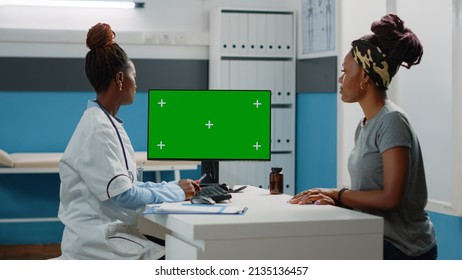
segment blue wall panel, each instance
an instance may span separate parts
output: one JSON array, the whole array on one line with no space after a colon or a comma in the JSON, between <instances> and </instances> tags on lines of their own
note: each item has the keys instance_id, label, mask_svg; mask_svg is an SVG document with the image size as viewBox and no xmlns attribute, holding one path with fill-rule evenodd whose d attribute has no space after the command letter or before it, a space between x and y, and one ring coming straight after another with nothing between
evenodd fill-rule
<instances>
[{"instance_id":1,"label":"blue wall panel","mask_svg":"<svg viewBox=\"0 0 462 280\"><path fill-rule=\"evenodd\" d=\"M86 106L86 100L92 97L87 93L71 92L63 93L35 92L0 92L0 127L2 127L0 142L0 148L5 150L9 153L20 152L63 152L70 138L74 129L78 122L82 113Z\"/></svg>"},{"instance_id":2,"label":"blue wall panel","mask_svg":"<svg viewBox=\"0 0 462 280\"><path fill-rule=\"evenodd\" d=\"M64 226L61 222L26 222L24 223L0 223L0 244L3 245L28 244L47 244L60 243Z\"/></svg>"},{"instance_id":3,"label":"blue wall panel","mask_svg":"<svg viewBox=\"0 0 462 280\"><path fill-rule=\"evenodd\" d=\"M334 93L297 93L296 138L296 192L298 192L315 187L330 188L336 187L337 149L337 95Z\"/></svg>"},{"instance_id":4,"label":"blue wall panel","mask_svg":"<svg viewBox=\"0 0 462 280\"><path fill-rule=\"evenodd\" d=\"M58 174L0 174L0 196L1 200L0 207L0 219L21 218L43 218L56 217L58 212L59 202L59 185L60 183Z\"/></svg>"},{"instance_id":5,"label":"blue wall panel","mask_svg":"<svg viewBox=\"0 0 462 280\"><path fill-rule=\"evenodd\" d=\"M88 100L95 98L95 94L91 92L0 92L0 148L10 153L21 152L63 152L82 114L86 108ZM59 186L60 182L58 174L0 174L0 219L52 218L57 216L59 204ZM19 244L60 243L63 226L61 222L5 222L0 224L0 244ZM120 107L119 115L124 121L124 125L136 151L147 150L147 92L139 92L133 105ZM182 178L197 178L201 175L199 170L181 171ZM173 180L174 176L173 171L165 171L160 173L164 181ZM145 180L154 180L154 172L148 172L143 175Z\"/></svg>"},{"instance_id":6,"label":"blue wall panel","mask_svg":"<svg viewBox=\"0 0 462 280\"><path fill-rule=\"evenodd\" d=\"M428 212L433 223L435 228L438 245L438 260L462 260L462 217L459 217L432 212Z\"/></svg>"},{"instance_id":7,"label":"blue wall panel","mask_svg":"<svg viewBox=\"0 0 462 280\"><path fill-rule=\"evenodd\" d=\"M17 152L63 152L86 106L87 101L95 96L93 92L0 92L0 148L10 153ZM297 93L296 152L296 192L315 187L336 187L337 123L337 115L336 111L337 95L333 93ZM10 175L0 174L0 219L56 217L59 204L59 174L22 174ZM0 244L19 244L60 243L63 226L60 222L32 222L20 223L12 222L10 223L0 223ZM462 218L430 212L431 219L435 225L439 248L439 259L462 259ZM124 120L126 129L136 150L145 150L147 146L147 93L139 92L132 106L125 106L120 109L119 116ZM181 172L182 178L197 178L200 174L199 170ZM173 180L173 172L162 172L162 180ZM145 180L154 180L153 173L145 173Z\"/></svg>"},{"instance_id":8,"label":"blue wall panel","mask_svg":"<svg viewBox=\"0 0 462 280\"><path fill-rule=\"evenodd\" d=\"M5 149L8 153L21 152L63 152L83 112L86 108L88 100L95 98L95 94L90 92L0 92L0 128L1 126L0 149ZM147 93L138 93L133 105L120 107L119 116L124 120L126 129L136 150L146 150L147 132Z\"/></svg>"}]
</instances>

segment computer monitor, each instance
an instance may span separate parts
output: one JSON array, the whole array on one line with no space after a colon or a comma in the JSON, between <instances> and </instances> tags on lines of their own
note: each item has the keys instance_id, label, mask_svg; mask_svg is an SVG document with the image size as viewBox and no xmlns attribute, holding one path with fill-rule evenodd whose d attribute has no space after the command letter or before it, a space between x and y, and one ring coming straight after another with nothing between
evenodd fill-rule
<instances>
[{"instance_id":1,"label":"computer monitor","mask_svg":"<svg viewBox=\"0 0 462 280\"><path fill-rule=\"evenodd\" d=\"M269 161L271 157L271 92L267 90L168 90L150 89L148 95L148 133L147 154L149 160L197 160L201 161L202 172L208 174L201 183L206 184L219 183L218 165L219 161L241 160L246 161Z\"/></svg>"}]
</instances>

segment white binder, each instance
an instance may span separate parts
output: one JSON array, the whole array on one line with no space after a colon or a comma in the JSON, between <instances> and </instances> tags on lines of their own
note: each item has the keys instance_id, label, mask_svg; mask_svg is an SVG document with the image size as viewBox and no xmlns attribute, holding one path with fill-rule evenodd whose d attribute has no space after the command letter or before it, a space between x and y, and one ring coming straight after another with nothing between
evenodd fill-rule
<instances>
[{"instance_id":1,"label":"white binder","mask_svg":"<svg viewBox=\"0 0 462 280\"><path fill-rule=\"evenodd\" d=\"M289 30L285 30L285 25L284 23L286 15L284 14L276 14L274 15L275 21L275 54L279 56L281 56L285 54L284 47L285 49L285 33Z\"/></svg>"},{"instance_id":2,"label":"white binder","mask_svg":"<svg viewBox=\"0 0 462 280\"><path fill-rule=\"evenodd\" d=\"M281 142L277 144L279 145L279 150L289 151L293 149L293 142L294 140L291 132L295 129L294 125L294 121L292 113L293 112L291 108L281 108L278 113L280 117L278 121L279 123L280 133L281 134L277 137L281 139Z\"/></svg>"},{"instance_id":3,"label":"white binder","mask_svg":"<svg viewBox=\"0 0 462 280\"><path fill-rule=\"evenodd\" d=\"M276 88L278 93L276 97L276 103L284 103L284 98L286 93L284 87L285 83L285 79L284 68L285 61L281 60L278 60L274 62L274 67L275 73L274 80L276 84Z\"/></svg>"},{"instance_id":4,"label":"white binder","mask_svg":"<svg viewBox=\"0 0 462 280\"><path fill-rule=\"evenodd\" d=\"M247 81L246 86L247 84L247 89L254 89L254 90L258 89L257 84L257 61L255 60L248 60L247 63L246 73Z\"/></svg>"},{"instance_id":5,"label":"white binder","mask_svg":"<svg viewBox=\"0 0 462 280\"><path fill-rule=\"evenodd\" d=\"M283 98L281 102L287 104L294 104L295 102L295 68L292 62L290 61L283 61L283 69L284 67L283 74L284 85L283 88Z\"/></svg>"},{"instance_id":6,"label":"white binder","mask_svg":"<svg viewBox=\"0 0 462 280\"><path fill-rule=\"evenodd\" d=\"M229 13L230 21L230 49L228 53L231 54L236 54L238 53L239 35L239 26L240 14L238 13Z\"/></svg>"},{"instance_id":7,"label":"white binder","mask_svg":"<svg viewBox=\"0 0 462 280\"><path fill-rule=\"evenodd\" d=\"M230 87L230 65L229 60L222 60L221 63L221 82L219 88L222 89L229 89Z\"/></svg>"},{"instance_id":8,"label":"white binder","mask_svg":"<svg viewBox=\"0 0 462 280\"><path fill-rule=\"evenodd\" d=\"M255 13L257 28L257 48L256 53L260 55L262 55L266 54L267 43L266 34L266 23L267 19L265 14L261 13L257 13L256 15Z\"/></svg>"},{"instance_id":9,"label":"white binder","mask_svg":"<svg viewBox=\"0 0 462 280\"><path fill-rule=\"evenodd\" d=\"M247 50L249 55L253 55L257 54L258 42L257 38L258 34L257 17L258 14L254 13L249 13L248 16L248 48Z\"/></svg>"},{"instance_id":10,"label":"white binder","mask_svg":"<svg viewBox=\"0 0 462 280\"><path fill-rule=\"evenodd\" d=\"M258 89L267 90L271 90L273 96L274 92L273 81L273 74L271 66L271 61L258 60L256 63L257 65L257 85Z\"/></svg>"},{"instance_id":11,"label":"white binder","mask_svg":"<svg viewBox=\"0 0 462 280\"><path fill-rule=\"evenodd\" d=\"M248 89L248 85L249 79L248 75L247 60L239 60L241 61L237 61L238 69L238 83L236 87L236 89Z\"/></svg>"},{"instance_id":12,"label":"white binder","mask_svg":"<svg viewBox=\"0 0 462 280\"><path fill-rule=\"evenodd\" d=\"M231 26L230 17L230 13L222 13L221 30L221 55L225 55L229 54L230 48L230 36L231 36L230 32Z\"/></svg>"},{"instance_id":13,"label":"white binder","mask_svg":"<svg viewBox=\"0 0 462 280\"><path fill-rule=\"evenodd\" d=\"M274 110L275 116L275 121L274 125L275 131L274 135L275 139L274 148L277 151L290 151L293 146L293 140L291 131L292 131L294 122L291 116L292 110L291 108L277 108Z\"/></svg>"},{"instance_id":14,"label":"white binder","mask_svg":"<svg viewBox=\"0 0 462 280\"><path fill-rule=\"evenodd\" d=\"M229 63L229 89L238 89L239 83L239 78L238 74L239 70L239 61L235 60L230 60Z\"/></svg>"},{"instance_id":15,"label":"white binder","mask_svg":"<svg viewBox=\"0 0 462 280\"><path fill-rule=\"evenodd\" d=\"M284 26L283 28L285 32L283 34L283 54L288 56L292 56L294 53L294 34L293 15L291 14L285 14L283 18L283 22Z\"/></svg>"},{"instance_id":16,"label":"white binder","mask_svg":"<svg viewBox=\"0 0 462 280\"><path fill-rule=\"evenodd\" d=\"M278 130L280 130L277 123L278 117L277 118L278 111L276 108L272 108L271 111L271 150L274 151L278 149L277 141L278 143L277 138L280 133Z\"/></svg>"},{"instance_id":17,"label":"white binder","mask_svg":"<svg viewBox=\"0 0 462 280\"><path fill-rule=\"evenodd\" d=\"M238 49L237 53L241 55L245 55L248 54L248 13L239 13L239 20Z\"/></svg>"},{"instance_id":18,"label":"white binder","mask_svg":"<svg viewBox=\"0 0 462 280\"><path fill-rule=\"evenodd\" d=\"M276 25L275 14L269 13L270 14L266 14L266 52L267 55L275 55L276 53L275 49L277 48L275 47L276 41Z\"/></svg>"}]
</instances>

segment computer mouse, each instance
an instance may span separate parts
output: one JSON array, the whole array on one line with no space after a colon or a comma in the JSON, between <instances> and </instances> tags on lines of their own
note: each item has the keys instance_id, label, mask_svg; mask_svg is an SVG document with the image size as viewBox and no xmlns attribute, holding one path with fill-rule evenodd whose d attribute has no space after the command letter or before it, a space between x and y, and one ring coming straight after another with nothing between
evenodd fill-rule
<instances>
[{"instance_id":1,"label":"computer mouse","mask_svg":"<svg viewBox=\"0 0 462 280\"><path fill-rule=\"evenodd\" d=\"M225 183L221 183L223 184L219 184L219 187L226 191L227 193L229 190L228 185Z\"/></svg>"},{"instance_id":2,"label":"computer mouse","mask_svg":"<svg viewBox=\"0 0 462 280\"><path fill-rule=\"evenodd\" d=\"M227 191L230 193L236 193L240 192L246 188L247 188L247 185L242 185L244 186L234 186Z\"/></svg>"},{"instance_id":3,"label":"computer mouse","mask_svg":"<svg viewBox=\"0 0 462 280\"><path fill-rule=\"evenodd\" d=\"M193 196L190 200L191 203L194 204L215 204L215 201L211 198L207 196L206 196L196 195L198 196Z\"/></svg>"}]
</instances>

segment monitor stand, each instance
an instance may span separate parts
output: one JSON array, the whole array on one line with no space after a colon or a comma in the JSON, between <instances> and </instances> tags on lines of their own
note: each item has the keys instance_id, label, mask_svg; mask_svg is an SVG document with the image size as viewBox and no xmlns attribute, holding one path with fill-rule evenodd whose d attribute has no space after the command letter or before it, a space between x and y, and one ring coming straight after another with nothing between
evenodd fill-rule
<instances>
[{"instance_id":1,"label":"monitor stand","mask_svg":"<svg viewBox=\"0 0 462 280\"><path fill-rule=\"evenodd\" d=\"M215 160L202 160L201 163L201 174L207 174L207 176L201 181L200 185L204 185L219 184L219 161Z\"/></svg>"}]
</instances>

